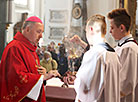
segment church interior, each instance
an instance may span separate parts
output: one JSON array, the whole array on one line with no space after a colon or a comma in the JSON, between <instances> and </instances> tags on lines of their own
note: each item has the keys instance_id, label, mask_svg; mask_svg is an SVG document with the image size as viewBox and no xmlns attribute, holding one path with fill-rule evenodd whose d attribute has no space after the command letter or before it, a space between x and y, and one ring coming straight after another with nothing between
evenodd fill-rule
<instances>
[{"instance_id":1,"label":"church interior","mask_svg":"<svg viewBox=\"0 0 138 102\"><path fill-rule=\"evenodd\" d=\"M25 19L31 16L36 16L40 18L43 22L44 23L44 27L43 38L41 38L38 45L40 49L38 53L44 50L48 49L49 45L54 46L55 49L54 49L56 53L59 53L59 46L63 43L67 43L65 47L69 47L68 48L72 46L77 48L77 51L81 51L82 49L76 45L70 44L72 43L67 42L68 39L64 42L65 38L71 37L76 34L80 36L85 42L86 40L85 33L85 28L87 20L89 17L95 14L101 14L105 16L106 17L107 13L113 9L118 8L125 8L131 16L132 18L131 34L132 34L136 41L138 41L138 0L0 0L0 60L4 49L9 42L13 40L14 35L19 31L21 31L22 24L24 23ZM51 80L47 81L46 96L47 102L74 102L75 96L75 92L73 88L73 85L66 85L66 83L61 82L59 78L56 78ZM107 30L106 39L110 44L112 47L116 47L116 42L112 37L109 31L109 27L110 27L108 19L106 18L107 25ZM79 54L75 56L79 56L81 52L76 52ZM53 45L52 44L53 41Z\"/></svg>"}]
</instances>

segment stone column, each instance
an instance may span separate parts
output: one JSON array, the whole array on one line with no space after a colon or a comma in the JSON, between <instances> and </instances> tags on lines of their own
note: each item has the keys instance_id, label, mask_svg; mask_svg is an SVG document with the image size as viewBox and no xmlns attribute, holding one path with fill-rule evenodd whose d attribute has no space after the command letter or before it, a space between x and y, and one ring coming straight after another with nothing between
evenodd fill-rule
<instances>
[{"instance_id":1,"label":"stone column","mask_svg":"<svg viewBox=\"0 0 138 102\"><path fill-rule=\"evenodd\" d=\"M82 38L85 42L86 40L86 31L85 31L87 20L87 0L83 0L83 7L82 14L83 12L82 23Z\"/></svg>"},{"instance_id":2,"label":"stone column","mask_svg":"<svg viewBox=\"0 0 138 102\"><path fill-rule=\"evenodd\" d=\"M136 10L137 4L136 0L124 0L124 4L126 4L124 6L127 10L130 15L131 15L132 19L132 25L130 31L131 29L131 33L135 38L136 34L135 36L136 22Z\"/></svg>"},{"instance_id":3,"label":"stone column","mask_svg":"<svg viewBox=\"0 0 138 102\"><path fill-rule=\"evenodd\" d=\"M6 17L7 5L7 1L5 0L0 0L0 60L2 55L2 54L6 44L5 45L6 33L6 28L8 25L6 23Z\"/></svg>"},{"instance_id":4,"label":"stone column","mask_svg":"<svg viewBox=\"0 0 138 102\"><path fill-rule=\"evenodd\" d=\"M71 19L70 31L69 32L72 37L75 33L76 34L79 35L84 41L85 39L85 28L87 17L87 5L86 1L88 0L74 0L73 2L73 6L72 10Z\"/></svg>"}]
</instances>

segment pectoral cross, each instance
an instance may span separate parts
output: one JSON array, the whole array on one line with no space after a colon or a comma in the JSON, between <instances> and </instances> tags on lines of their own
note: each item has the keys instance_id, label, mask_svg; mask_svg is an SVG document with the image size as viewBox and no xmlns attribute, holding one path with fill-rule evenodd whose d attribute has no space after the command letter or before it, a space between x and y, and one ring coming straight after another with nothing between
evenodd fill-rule
<instances>
[{"instance_id":1,"label":"pectoral cross","mask_svg":"<svg viewBox=\"0 0 138 102\"><path fill-rule=\"evenodd\" d=\"M40 65L38 63L38 59L35 60L36 64L35 67L39 67Z\"/></svg>"}]
</instances>

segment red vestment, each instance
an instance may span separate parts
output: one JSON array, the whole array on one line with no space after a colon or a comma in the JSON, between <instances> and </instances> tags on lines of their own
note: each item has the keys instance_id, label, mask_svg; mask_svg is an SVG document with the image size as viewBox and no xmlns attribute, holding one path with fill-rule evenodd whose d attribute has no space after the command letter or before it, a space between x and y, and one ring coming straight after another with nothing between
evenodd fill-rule
<instances>
[{"instance_id":1,"label":"red vestment","mask_svg":"<svg viewBox=\"0 0 138 102\"><path fill-rule=\"evenodd\" d=\"M43 84L42 86L38 100L39 101L35 101L31 99L30 99L26 96L30 91L36 84L40 78L41 75L38 73L37 69L36 64L39 64L39 59L35 51L37 47L32 45L19 31L15 36L13 41L10 42L6 47L3 53L0 66L0 102L19 102L17 101L26 102L44 102L46 101L45 96L44 88Z\"/></svg>"}]
</instances>

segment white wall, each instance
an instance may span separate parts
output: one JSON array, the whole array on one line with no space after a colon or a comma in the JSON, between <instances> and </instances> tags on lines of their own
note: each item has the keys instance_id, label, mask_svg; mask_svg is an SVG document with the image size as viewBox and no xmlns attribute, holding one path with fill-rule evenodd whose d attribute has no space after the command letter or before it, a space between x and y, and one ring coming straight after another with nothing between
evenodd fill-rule
<instances>
[{"instance_id":1,"label":"white wall","mask_svg":"<svg viewBox=\"0 0 138 102\"><path fill-rule=\"evenodd\" d=\"M72 5L73 0L28 0L29 2L27 7L21 7L13 3L12 8L12 18L13 24L11 24L7 31L7 42L10 42L13 38L13 27L17 22L21 20L21 13L28 12L29 14L29 16L34 15L38 16L44 21L45 25L45 31L43 35L43 44L46 45L51 42L52 39L49 39L50 29L49 31L49 26L67 26L67 31L69 30L70 22L70 17L71 13ZM87 0L88 17L90 17L90 16L98 13L103 15L106 16L108 12L112 10L113 9L118 7L118 1L120 0ZM53 23L49 22L50 18L50 9L53 10L67 10L67 22L61 23ZM114 46L114 42L112 38L109 33L109 32L107 32L107 37L108 40L112 46ZM61 42L61 40L56 39L55 41L56 43ZM107 31L110 31L109 30L109 23L107 19L108 29Z\"/></svg>"},{"instance_id":2,"label":"white wall","mask_svg":"<svg viewBox=\"0 0 138 102\"><path fill-rule=\"evenodd\" d=\"M50 27L66 27L66 32L68 32L70 23L70 15L72 4L72 0L46 0L45 3L45 13L44 11L45 15L45 30L43 38L44 44L45 45L49 44L50 42L54 40L57 44L58 43L61 42L62 38L60 39L54 39L56 40L52 39L49 39L50 33ZM66 11L66 21L64 22L50 22L50 12L51 10Z\"/></svg>"},{"instance_id":3,"label":"white wall","mask_svg":"<svg viewBox=\"0 0 138 102\"><path fill-rule=\"evenodd\" d=\"M25 5L19 5L14 3L14 1L12 1L12 5L11 10L12 8L11 13L12 11L11 16L12 25L11 23L9 27L7 30L7 42L10 42L13 38L13 34L14 36L13 31L14 33L13 29L14 25L18 22L21 21L22 17L22 13L23 13L27 12L28 14L28 16L35 15L40 16L36 14L38 13L35 14L35 10L34 12L35 8L34 10L35 6L35 0L28 0L28 5L24 6Z\"/></svg>"},{"instance_id":4,"label":"white wall","mask_svg":"<svg viewBox=\"0 0 138 102\"><path fill-rule=\"evenodd\" d=\"M88 9L88 17L90 17L92 15L97 14L101 14L105 16L107 16L108 12L112 10L113 9L117 8L118 6L118 1L120 0L89 0L87 1ZM106 37L108 41L111 45L112 46L116 45L115 44L114 40L110 34L109 33L109 25L110 27L109 22L106 17L107 25L107 32Z\"/></svg>"}]
</instances>

